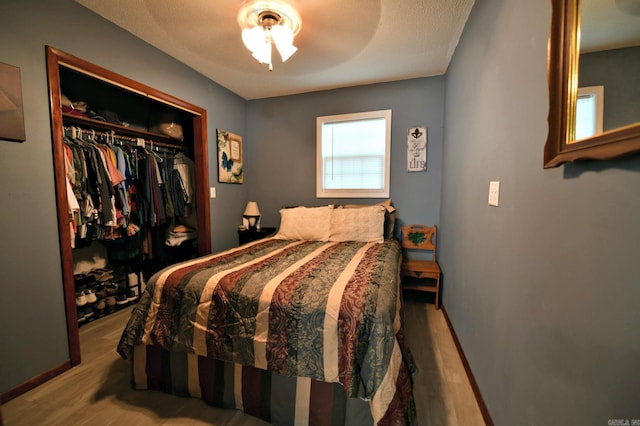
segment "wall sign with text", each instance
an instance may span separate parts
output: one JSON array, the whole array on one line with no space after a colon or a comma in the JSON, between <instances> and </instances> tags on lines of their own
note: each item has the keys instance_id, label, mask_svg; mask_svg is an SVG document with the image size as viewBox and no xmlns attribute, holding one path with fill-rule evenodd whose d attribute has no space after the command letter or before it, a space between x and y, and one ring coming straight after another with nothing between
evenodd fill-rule
<instances>
[{"instance_id":1,"label":"wall sign with text","mask_svg":"<svg viewBox=\"0 0 640 426\"><path fill-rule=\"evenodd\" d=\"M407 136L407 171L412 172L427 171L427 127L413 127L408 129Z\"/></svg>"}]
</instances>

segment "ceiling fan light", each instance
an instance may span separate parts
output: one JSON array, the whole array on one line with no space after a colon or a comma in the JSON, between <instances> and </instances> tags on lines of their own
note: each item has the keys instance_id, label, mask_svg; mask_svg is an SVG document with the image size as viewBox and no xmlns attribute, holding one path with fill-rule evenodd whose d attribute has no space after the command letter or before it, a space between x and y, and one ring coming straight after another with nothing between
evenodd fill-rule
<instances>
[{"instance_id":1,"label":"ceiling fan light","mask_svg":"<svg viewBox=\"0 0 640 426\"><path fill-rule=\"evenodd\" d=\"M264 42L253 52L252 56L261 63L271 64L271 60L272 52L271 43L262 41Z\"/></svg>"},{"instance_id":2,"label":"ceiling fan light","mask_svg":"<svg viewBox=\"0 0 640 426\"><path fill-rule=\"evenodd\" d=\"M282 46L276 43L276 47L278 51L279 52L283 62L285 62L298 50L295 46L291 45L292 44Z\"/></svg>"},{"instance_id":3,"label":"ceiling fan light","mask_svg":"<svg viewBox=\"0 0 640 426\"><path fill-rule=\"evenodd\" d=\"M286 45L284 44L292 45L293 43L294 37L292 29L286 26L280 25L272 25L271 31L273 39L276 44L281 44Z\"/></svg>"},{"instance_id":4,"label":"ceiling fan light","mask_svg":"<svg viewBox=\"0 0 640 426\"><path fill-rule=\"evenodd\" d=\"M243 42L248 49L253 52L259 49L261 45L265 43L265 37L264 30L260 27L254 27L242 30L242 38Z\"/></svg>"},{"instance_id":5,"label":"ceiling fan light","mask_svg":"<svg viewBox=\"0 0 640 426\"><path fill-rule=\"evenodd\" d=\"M269 64L269 70L272 70L272 46L274 43L284 63L297 51L297 47L293 46L294 36L300 31L301 25L300 15L290 4L280 0L247 0L239 10L237 19L242 31L242 40L245 45L259 62Z\"/></svg>"}]
</instances>

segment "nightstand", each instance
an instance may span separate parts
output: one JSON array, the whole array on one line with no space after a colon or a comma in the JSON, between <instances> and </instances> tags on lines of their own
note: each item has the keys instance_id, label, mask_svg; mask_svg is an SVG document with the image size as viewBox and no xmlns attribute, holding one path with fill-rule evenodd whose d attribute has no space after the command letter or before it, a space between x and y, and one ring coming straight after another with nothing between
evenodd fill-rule
<instances>
[{"instance_id":1,"label":"nightstand","mask_svg":"<svg viewBox=\"0 0 640 426\"><path fill-rule=\"evenodd\" d=\"M242 230L238 230L239 245L241 245L264 238L268 237L276 232L276 227L264 227L258 230L247 230L249 229Z\"/></svg>"},{"instance_id":2,"label":"nightstand","mask_svg":"<svg viewBox=\"0 0 640 426\"><path fill-rule=\"evenodd\" d=\"M401 266L401 275L406 278L403 282L403 287L416 290L435 293L435 308L439 310L439 299L441 270L436 259L436 240L437 226L430 227L423 225L415 225L402 226L401 231L402 237L401 246L404 250L403 255L410 255L411 251L415 253L420 252L431 254L431 259L410 259L404 256ZM423 279L435 280L435 286L429 285L422 282Z\"/></svg>"}]
</instances>

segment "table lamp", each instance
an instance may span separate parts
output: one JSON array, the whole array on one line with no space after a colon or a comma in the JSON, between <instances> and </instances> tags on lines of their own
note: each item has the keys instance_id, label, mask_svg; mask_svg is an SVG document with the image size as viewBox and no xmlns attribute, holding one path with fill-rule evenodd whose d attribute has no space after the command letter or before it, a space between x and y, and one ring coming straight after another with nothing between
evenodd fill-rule
<instances>
[{"instance_id":1,"label":"table lamp","mask_svg":"<svg viewBox=\"0 0 640 426\"><path fill-rule=\"evenodd\" d=\"M249 230L256 230L259 223L259 220L261 216L260 213L257 202L253 201L249 201L247 204L243 214L243 218L247 220L248 224Z\"/></svg>"}]
</instances>

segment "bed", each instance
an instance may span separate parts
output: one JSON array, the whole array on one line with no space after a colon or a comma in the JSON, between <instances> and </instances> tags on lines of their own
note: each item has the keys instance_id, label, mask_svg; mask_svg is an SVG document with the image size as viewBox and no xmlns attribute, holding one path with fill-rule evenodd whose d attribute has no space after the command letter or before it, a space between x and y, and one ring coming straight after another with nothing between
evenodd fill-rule
<instances>
[{"instance_id":1,"label":"bed","mask_svg":"<svg viewBox=\"0 0 640 426\"><path fill-rule=\"evenodd\" d=\"M131 362L133 383L137 389L150 389L199 398L214 406L238 409L274 424L415 424L415 409L412 388L416 368L404 338L399 272L401 252L398 242L389 236L389 210L381 206L353 209L327 207L281 209L281 224L277 235L219 253L173 265L155 274L150 280L123 333L117 351Z\"/></svg>"}]
</instances>

